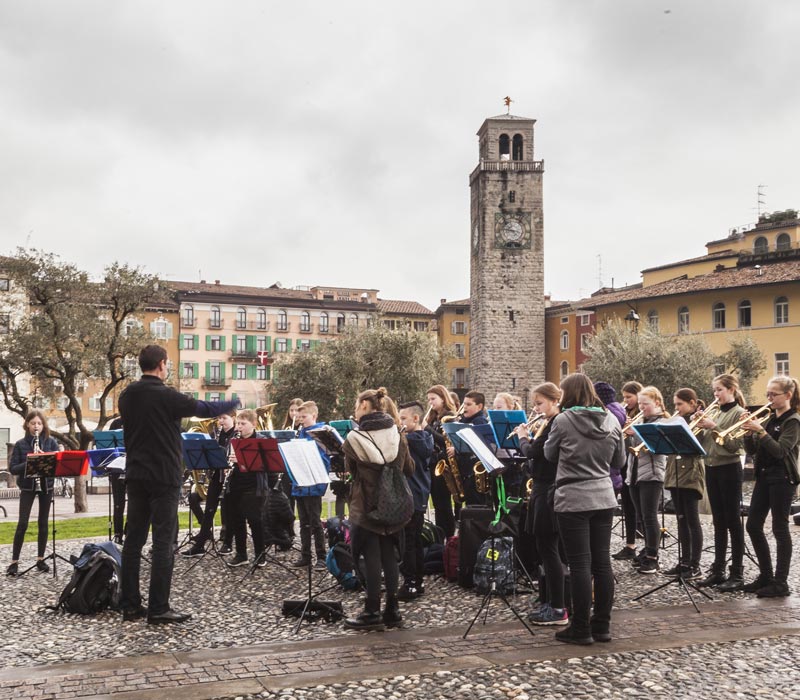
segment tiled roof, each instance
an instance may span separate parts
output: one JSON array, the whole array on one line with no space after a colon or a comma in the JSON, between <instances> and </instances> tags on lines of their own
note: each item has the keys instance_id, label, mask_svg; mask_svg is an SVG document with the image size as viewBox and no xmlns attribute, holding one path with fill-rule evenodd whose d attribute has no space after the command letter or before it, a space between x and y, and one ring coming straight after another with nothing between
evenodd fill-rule
<instances>
[{"instance_id":1,"label":"tiled roof","mask_svg":"<svg viewBox=\"0 0 800 700\"><path fill-rule=\"evenodd\" d=\"M586 308L593 308L647 298L663 297L717 290L753 287L766 285L800 281L800 259L768 264L761 266L730 268L689 278L683 277L659 283L642 288L604 294L578 302Z\"/></svg>"},{"instance_id":2,"label":"tiled roof","mask_svg":"<svg viewBox=\"0 0 800 700\"><path fill-rule=\"evenodd\" d=\"M313 299L312 292L305 290L286 289L275 287L260 287L207 283L200 283L168 280L165 285L179 292L249 296L269 298Z\"/></svg>"},{"instance_id":3,"label":"tiled roof","mask_svg":"<svg viewBox=\"0 0 800 700\"><path fill-rule=\"evenodd\" d=\"M727 249L715 253L683 260L676 262L652 267L642 270L643 273L667 269L693 263L707 261L712 261L720 258L733 257L737 256L738 252L731 249Z\"/></svg>"},{"instance_id":4,"label":"tiled roof","mask_svg":"<svg viewBox=\"0 0 800 700\"><path fill-rule=\"evenodd\" d=\"M423 315L434 316L433 312L418 302L398 300L389 300L379 299L377 304L378 311L384 313L410 315Z\"/></svg>"}]
</instances>

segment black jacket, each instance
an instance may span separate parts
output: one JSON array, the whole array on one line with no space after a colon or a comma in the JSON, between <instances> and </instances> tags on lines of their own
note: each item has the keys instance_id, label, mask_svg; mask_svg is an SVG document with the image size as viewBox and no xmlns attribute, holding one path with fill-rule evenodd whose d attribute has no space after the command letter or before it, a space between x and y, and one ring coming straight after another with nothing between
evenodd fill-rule
<instances>
[{"instance_id":1,"label":"black jacket","mask_svg":"<svg viewBox=\"0 0 800 700\"><path fill-rule=\"evenodd\" d=\"M37 478L24 478L28 454L33 453L33 436L28 434L15 443L9 463L9 471L14 475L18 477L17 480L18 487L23 491L33 491L37 489ZM45 438L40 438L40 450L43 452L57 452L59 449L57 441L51 437ZM53 490L54 483L54 479L48 478L46 481L46 487L48 492Z\"/></svg>"},{"instance_id":2,"label":"black jacket","mask_svg":"<svg viewBox=\"0 0 800 700\"><path fill-rule=\"evenodd\" d=\"M144 480L167 486L180 486L183 478L183 464L180 419L189 417L210 418L221 414L239 406L239 401L211 402L199 401L187 396L164 384L162 380L152 375L144 375L141 379L128 386L122 393L119 400L119 406L124 425L124 435L126 454L126 477L127 481Z\"/></svg>"}]
</instances>

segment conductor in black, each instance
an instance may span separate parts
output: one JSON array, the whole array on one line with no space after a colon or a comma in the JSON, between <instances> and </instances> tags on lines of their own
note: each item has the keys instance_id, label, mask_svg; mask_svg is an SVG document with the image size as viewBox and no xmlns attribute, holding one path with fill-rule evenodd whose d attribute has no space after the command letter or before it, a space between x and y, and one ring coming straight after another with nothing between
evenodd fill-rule
<instances>
[{"instance_id":1,"label":"conductor in black","mask_svg":"<svg viewBox=\"0 0 800 700\"><path fill-rule=\"evenodd\" d=\"M122 553L122 589L121 604L124 622L147 616L147 622L153 624L184 622L192 616L171 609L169 601L174 560L173 542L177 527L177 512L183 477L180 418L188 417L211 418L237 407L239 401L217 402L198 401L179 392L163 383L168 374L166 349L157 345L148 345L141 350L138 360L142 373L141 379L129 385L120 395L119 408L125 426L126 476L128 495L128 529ZM142 551L151 525L153 542L151 574L147 609L142 604L139 578Z\"/></svg>"}]
</instances>

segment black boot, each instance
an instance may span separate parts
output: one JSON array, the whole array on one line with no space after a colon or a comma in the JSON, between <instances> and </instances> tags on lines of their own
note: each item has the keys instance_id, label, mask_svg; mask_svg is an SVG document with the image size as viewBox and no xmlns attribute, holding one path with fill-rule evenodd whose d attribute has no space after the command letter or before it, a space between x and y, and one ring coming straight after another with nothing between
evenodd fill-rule
<instances>
[{"instance_id":1,"label":"black boot","mask_svg":"<svg viewBox=\"0 0 800 700\"><path fill-rule=\"evenodd\" d=\"M717 590L721 592L732 592L740 590L744 587L743 570L743 566L730 566L730 573L727 579L717 587Z\"/></svg>"},{"instance_id":2,"label":"black boot","mask_svg":"<svg viewBox=\"0 0 800 700\"><path fill-rule=\"evenodd\" d=\"M400 627L402 623L402 618L399 607L397 596L389 596L387 595L385 608L383 614L383 622L387 628Z\"/></svg>"},{"instance_id":3,"label":"black boot","mask_svg":"<svg viewBox=\"0 0 800 700\"><path fill-rule=\"evenodd\" d=\"M716 586L722 583L726 580L724 573L724 565L721 566L714 564L706 577L697 584L698 587L707 587Z\"/></svg>"},{"instance_id":4,"label":"black boot","mask_svg":"<svg viewBox=\"0 0 800 700\"><path fill-rule=\"evenodd\" d=\"M354 618L349 618L345 620L344 625L346 628L365 631L372 630L382 630L386 627L380 612L380 599L377 600L367 600L364 611Z\"/></svg>"}]
</instances>

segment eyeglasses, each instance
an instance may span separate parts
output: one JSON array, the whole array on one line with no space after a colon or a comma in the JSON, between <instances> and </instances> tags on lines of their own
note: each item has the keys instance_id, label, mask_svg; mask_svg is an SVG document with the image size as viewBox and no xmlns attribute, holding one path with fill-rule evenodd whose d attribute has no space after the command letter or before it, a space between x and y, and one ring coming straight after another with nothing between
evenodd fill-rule
<instances>
[{"instance_id":1,"label":"eyeglasses","mask_svg":"<svg viewBox=\"0 0 800 700\"><path fill-rule=\"evenodd\" d=\"M771 399L775 397L783 395L789 393L787 392L767 392L766 394L766 398Z\"/></svg>"}]
</instances>

